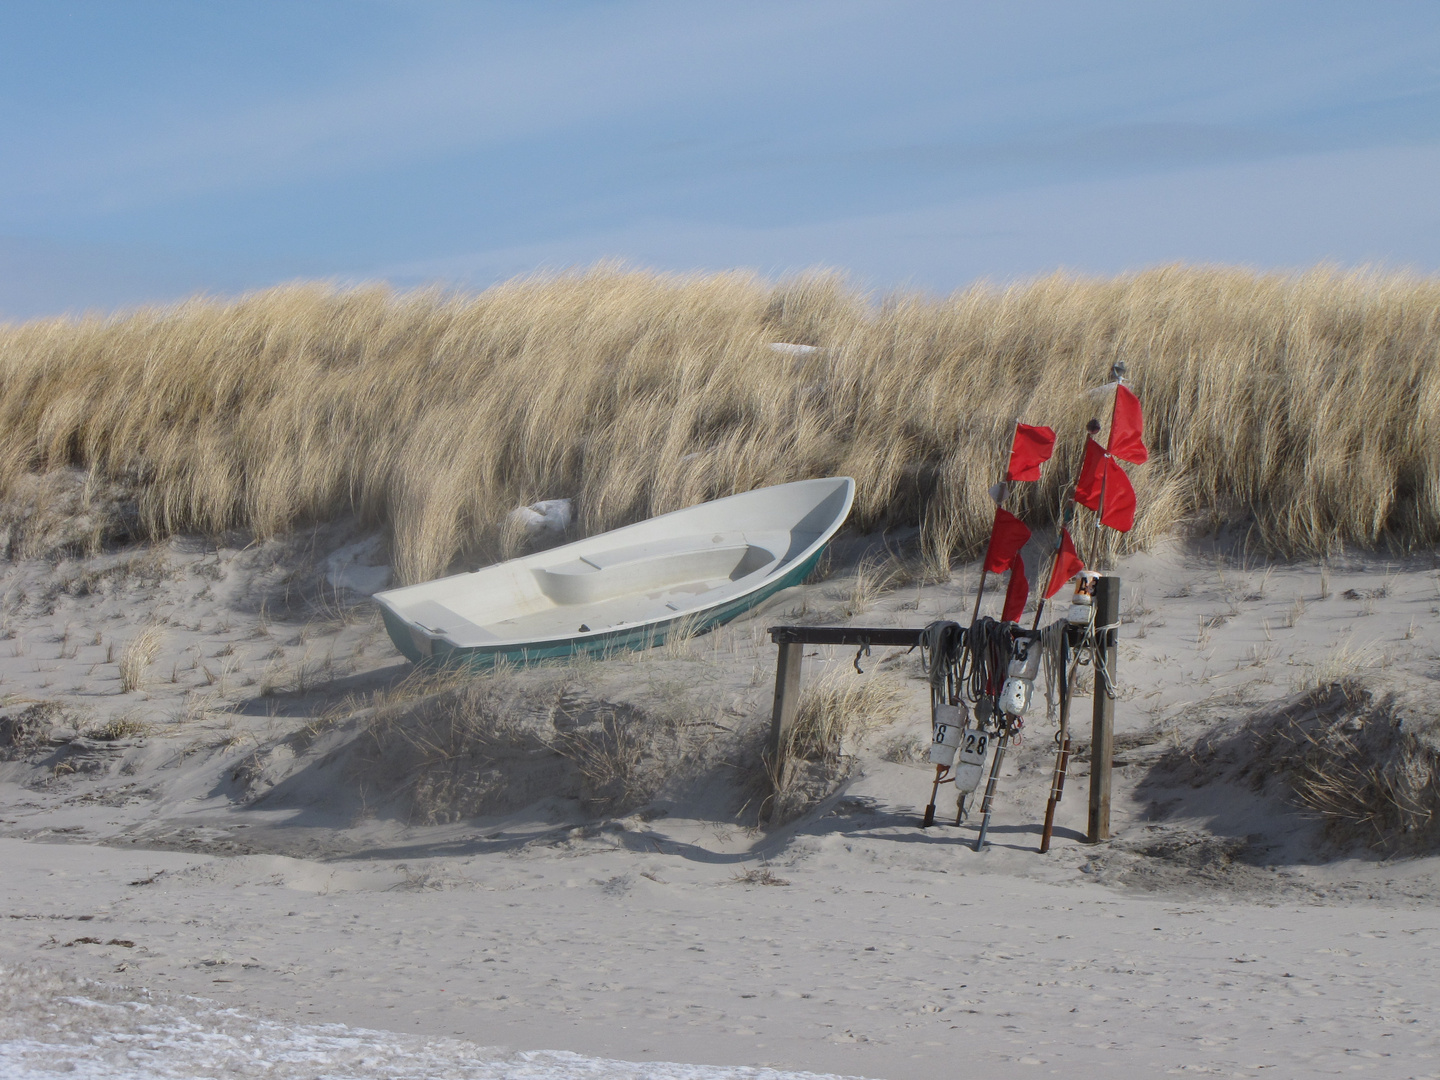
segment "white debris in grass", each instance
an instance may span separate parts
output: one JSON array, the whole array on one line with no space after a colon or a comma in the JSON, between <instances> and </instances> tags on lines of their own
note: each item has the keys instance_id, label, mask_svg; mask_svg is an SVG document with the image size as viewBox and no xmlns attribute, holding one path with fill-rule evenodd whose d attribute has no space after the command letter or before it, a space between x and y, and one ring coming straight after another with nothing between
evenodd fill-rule
<instances>
[{"instance_id":1,"label":"white debris in grass","mask_svg":"<svg viewBox=\"0 0 1440 1080\"><path fill-rule=\"evenodd\" d=\"M563 533L573 520L573 508L571 499L562 498L537 502L528 506L518 507L510 512L509 518L522 526L528 535L543 533Z\"/></svg>"},{"instance_id":2,"label":"white debris in grass","mask_svg":"<svg viewBox=\"0 0 1440 1080\"><path fill-rule=\"evenodd\" d=\"M344 546L331 553L325 560L325 574L328 585L337 590L347 590L355 595L368 596L387 587L391 578L391 569L386 559L381 536L375 535Z\"/></svg>"},{"instance_id":3,"label":"white debris in grass","mask_svg":"<svg viewBox=\"0 0 1440 1080\"><path fill-rule=\"evenodd\" d=\"M810 345L778 342L773 342L768 345L772 351L798 359L810 356L819 351L819 347Z\"/></svg>"}]
</instances>

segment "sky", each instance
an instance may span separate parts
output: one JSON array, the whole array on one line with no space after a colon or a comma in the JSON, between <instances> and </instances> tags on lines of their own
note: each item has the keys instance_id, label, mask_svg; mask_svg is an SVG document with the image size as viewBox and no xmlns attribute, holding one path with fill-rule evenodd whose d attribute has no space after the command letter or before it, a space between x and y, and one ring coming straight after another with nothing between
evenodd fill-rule
<instances>
[{"instance_id":1,"label":"sky","mask_svg":"<svg viewBox=\"0 0 1440 1080\"><path fill-rule=\"evenodd\" d=\"M772 278L821 267L839 269L865 289L949 292L974 282L1019 280L1060 270L1104 275L1181 261L1289 269L1319 263L1440 271L1440 5L1433 0L1192 2L749 0L435 0L7 0L0 8L0 320L119 309L206 293L227 295L301 278L479 289L514 275L614 261L676 273L744 268Z\"/></svg>"}]
</instances>

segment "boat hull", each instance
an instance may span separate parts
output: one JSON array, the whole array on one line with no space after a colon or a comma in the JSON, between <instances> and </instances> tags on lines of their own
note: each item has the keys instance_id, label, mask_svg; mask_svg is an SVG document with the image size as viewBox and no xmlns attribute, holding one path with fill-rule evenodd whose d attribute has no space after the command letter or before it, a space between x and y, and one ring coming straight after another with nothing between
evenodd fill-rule
<instances>
[{"instance_id":1,"label":"boat hull","mask_svg":"<svg viewBox=\"0 0 1440 1080\"><path fill-rule=\"evenodd\" d=\"M823 546L807 559L794 565L759 589L713 609L685 613L667 621L608 632L555 639L518 646L477 647L453 647L442 640L434 640L429 657L419 652L408 624L388 608L380 607L386 630L397 649L416 665L442 667L466 667L482 671L501 665L524 666L579 657L601 658L628 651L639 651L661 646L677 631L690 635L701 635L752 610L782 590L798 585L813 571L823 553Z\"/></svg>"},{"instance_id":2,"label":"boat hull","mask_svg":"<svg viewBox=\"0 0 1440 1080\"><path fill-rule=\"evenodd\" d=\"M854 500L854 481L847 477L828 477L766 487L696 505L489 567L375 594L388 634L401 653L417 664L485 668L500 663L520 665L656 647L678 634L700 634L738 617L779 592L805 580L848 515Z\"/></svg>"}]
</instances>

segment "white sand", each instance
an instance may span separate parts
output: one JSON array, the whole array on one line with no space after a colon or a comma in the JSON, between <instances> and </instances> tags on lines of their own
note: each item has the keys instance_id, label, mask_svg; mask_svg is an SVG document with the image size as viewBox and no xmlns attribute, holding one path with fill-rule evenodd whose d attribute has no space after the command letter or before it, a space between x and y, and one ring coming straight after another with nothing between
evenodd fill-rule
<instances>
[{"instance_id":1,"label":"white sand","mask_svg":"<svg viewBox=\"0 0 1440 1080\"><path fill-rule=\"evenodd\" d=\"M1150 1076L1167 1073L1438 1076L1436 860L1337 857L1319 844L1318 825L1268 793L1233 785L1161 787L1149 766L1169 747L1326 679L1355 673L1421 695L1437 665L1437 583L1428 560L1333 562L1324 601L1316 564L1247 569L1178 549L1126 560L1118 725L1122 737L1112 844L1083 846L1086 769L1072 773L1053 852L1034 854L1052 757L1043 705L1030 718L1027 742L1008 762L990 851L972 852L973 827L914 828L929 788L928 765L884 760L896 743L927 736L923 683L913 680L911 719L867 736L851 780L816 814L769 834L740 827L731 797L713 787L656 804L667 813L589 822L576 805L548 799L509 816L426 827L408 824L377 797L357 795L325 761L354 731L337 728L292 760L274 747L342 694L387 685L406 670L373 622L330 590L331 620L315 614L324 577L380 588L379 546L337 527L304 545L217 549L190 541L125 556L8 565L0 676L11 716L32 701L59 701L93 727L118 717L148 725L130 738L73 741L52 759L0 765L0 959L21 984L42 968L132 988L197 995L279 1024L298 1047L323 1023L392 1032L441 1075L527 1075L504 1064L512 1051L572 1051L590 1058L775 1068L887 1078L1021 1075ZM768 711L774 656L762 628L796 618L908 625L969 611L963 574L951 586L898 589L858 612L841 578L777 599L767 611L680 650L586 666L575 676L607 694L678 695L729 723L756 722ZM166 635L143 691L119 693L118 647L159 615ZM258 748L268 754L265 785L246 785L234 773ZM871 657L866 669L914 676L913 656ZM852 653L817 649L810 668L848 669ZM764 865L787 886L743 885L736 875ZM273 780L291 795L250 803ZM1076 735L1085 736L1089 702L1078 701Z\"/></svg>"}]
</instances>

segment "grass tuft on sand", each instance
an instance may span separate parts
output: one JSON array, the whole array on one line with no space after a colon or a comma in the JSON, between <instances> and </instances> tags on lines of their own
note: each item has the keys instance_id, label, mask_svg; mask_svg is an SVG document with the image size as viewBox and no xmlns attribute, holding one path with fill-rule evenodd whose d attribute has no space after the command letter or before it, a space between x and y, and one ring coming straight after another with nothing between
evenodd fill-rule
<instances>
[{"instance_id":1,"label":"grass tuft on sand","mask_svg":"<svg viewBox=\"0 0 1440 1080\"><path fill-rule=\"evenodd\" d=\"M357 780L368 789L401 796L409 820L427 824L513 810L544 798L576 799L588 815L614 815L633 811L679 783L717 769L727 769L726 760L737 755L737 740L718 738L714 725L693 721L681 702L667 708L601 700L582 695L565 667L520 674L503 668L480 676L458 674L422 682L378 705L366 719L362 749L353 767Z\"/></svg>"},{"instance_id":2,"label":"grass tuft on sand","mask_svg":"<svg viewBox=\"0 0 1440 1080\"><path fill-rule=\"evenodd\" d=\"M1287 799L1321 821L1325 838L1341 850L1357 844L1385 853L1412 853L1433 849L1440 836L1440 724L1433 701L1389 693L1379 696L1358 678L1346 678L1296 695L1282 709L1269 709L1203 736L1194 746L1171 751L1158 765L1159 772L1201 785L1224 779L1245 782L1256 791L1269 789L1277 780Z\"/></svg>"}]
</instances>

